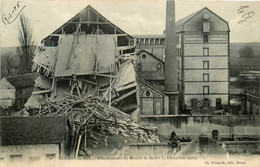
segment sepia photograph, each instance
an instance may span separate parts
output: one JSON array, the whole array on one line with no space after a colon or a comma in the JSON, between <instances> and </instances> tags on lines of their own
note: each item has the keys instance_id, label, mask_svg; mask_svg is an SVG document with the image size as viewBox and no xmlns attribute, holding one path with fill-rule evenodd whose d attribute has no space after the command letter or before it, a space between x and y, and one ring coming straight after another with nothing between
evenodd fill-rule
<instances>
[{"instance_id":1,"label":"sepia photograph","mask_svg":"<svg viewBox=\"0 0 260 167\"><path fill-rule=\"evenodd\" d=\"M215 166L251 167L260 167L260 9L260 1L202 0L0 0L1 11L0 38L0 167L13 166L91 166L99 167L110 166L200 166L207 167Z\"/></svg>"}]
</instances>

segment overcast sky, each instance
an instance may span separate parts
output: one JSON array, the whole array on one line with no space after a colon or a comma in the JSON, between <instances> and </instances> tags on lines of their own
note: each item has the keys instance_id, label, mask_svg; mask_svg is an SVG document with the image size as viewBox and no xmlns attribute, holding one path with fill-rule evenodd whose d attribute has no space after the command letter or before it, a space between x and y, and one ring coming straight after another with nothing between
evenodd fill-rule
<instances>
[{"instance_id":1,"label":"overcast sky","mask_svg":"<svg viewBox=\"0 0 260 167\"><path fill-rule=\"evenodd\" d=\"M9 14L17 3L19 1L20 8L25 5L26 6L22 12L26 16L28 17L33 27L34 37L38 44L43 38L47 36L83 9L89 4L93 7L105 17L126 32L133 35L136 34L162 34L165 27L166 0L2 0L1 5L2 3L1 19ZM246 1L242 2L236 1L190 1L176 0L176 21L204 7L207 7L225 20L229 22L231 33L231 42L260 42L260 1ZM19 23L19 19L16 19L13 23L5 25L1 20L1 46L15 46L19 45L17 37ZM239 21L243 19L243 14L247 14L249 12L254 13L254 15L245 22L238 24ZM244 13L240 14L238 12L241 6L250 6L244 9ZM15 14L11 17L15 18Z\"/></svg>"}]
</instances>

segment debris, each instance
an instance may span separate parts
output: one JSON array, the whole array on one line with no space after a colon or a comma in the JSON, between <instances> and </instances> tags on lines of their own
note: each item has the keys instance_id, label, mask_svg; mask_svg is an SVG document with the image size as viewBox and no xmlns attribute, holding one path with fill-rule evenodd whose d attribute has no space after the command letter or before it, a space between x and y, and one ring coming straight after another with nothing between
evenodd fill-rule
<instances>
[{"instance_id":1,"label":"debris","mask_svg":"<svg viewBox=\"0 0 260 167\"><path fill-rule=\"evenodd\" d=\"M124 112L123 108L127 108L128 113L135 110L137 106L135 98L136 94L136 76L133 63L133 60L127 60L121 59L123 55L133 54L135 50L135 46L131 46L130 38L126 38L126 36L121 34L106 34L100 35L94 34L78 33L79 25L75 34L59 34L57 46L48 47L48 45L40 47L37 55L35 55L33 68L39 75L35 83L35 89L29 102L38 105L27 104L26 106L38 109L34 112L36 116L62 116L64 115L69 117L69 144L70 156L77 158L80 156L92 156L97 155L98 149L109 148L108 152L116 155L123 153L119 151L131 142L138 142L138 135L142 142L159 142L156 134L156 128L134 123L130 115Z\"/></svg>"}]
</instances>

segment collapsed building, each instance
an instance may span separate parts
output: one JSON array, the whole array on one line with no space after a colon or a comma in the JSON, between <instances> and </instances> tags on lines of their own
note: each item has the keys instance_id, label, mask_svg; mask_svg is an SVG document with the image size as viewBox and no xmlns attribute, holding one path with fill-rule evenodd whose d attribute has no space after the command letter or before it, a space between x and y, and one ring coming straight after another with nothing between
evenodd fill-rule
<instances>
[{"instance_id":1,"label":"collapsed building","mask_svg":"<svg viewBox=\"0 0 260 167\"><path fill-rule=\"evenodd\" d=\"M42 40L42 45L38 48L38 52L33 61L32 70L37 72L38 76L35 81L34 90L27 102L24 110L28 111L31 115L42 116L69 116L69 121L68 126L69 132L67 152L72 157L85 156L100 155L108 152L117 156L121 154L119 150L131 142L155 143L159 141L155 127L140 125L134 122L130 114L137 109L136 86L137 86L133 60L127 58L135 54L135 47L134 38L109 21L90 6L87 7L47 37ZM99 151L106 148L106 151Z\"/></svg>"},{"instance_id":2,"label":"collapsed building","mask_svg":"<svg viewBox=\"0 0 260 167\"><path fill-rule=\"evenodd\" d=\"M135 101L132 99L132 106L124 106L120 102L129 96L134 97L136 83L134 70L132 62L120 59L126 54L134 53L135 48L133 38L113 24L101 15L90 6L89 6L63 25L46 38L42 40L42 46L40 46L38 52L33 61L34 63L32 69L41 75L35 81L35 85L36 89L26 105L28 107L33 106L34 108L40 106L39 100L33 100L46 97L51 100L58 101L67 96L67 94L75 92L79 96L86 94L96 93L102 96L105 101L109 102L109 105L116 106L124 111L132 111L136 109ZM34 101L31 104L30 100Z\"/></svg>"}]
</instances>

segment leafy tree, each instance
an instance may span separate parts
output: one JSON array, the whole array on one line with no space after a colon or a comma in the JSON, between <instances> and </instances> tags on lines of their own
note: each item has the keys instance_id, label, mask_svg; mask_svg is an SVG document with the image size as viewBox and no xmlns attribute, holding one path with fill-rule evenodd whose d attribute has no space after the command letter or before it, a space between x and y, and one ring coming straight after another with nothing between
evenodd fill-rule
<instances>
[{"instance_id":1,"label":"leafy tree","mask_svg":"<svg viewBox=\"0 0 260 167\"><path fill-rule=\"evenodd\" d=\"M253 58L254 57L254 53L253 49L249 46L246 46L242 48L239 50L240 57L243 58Z\"/></svg>"},{"instance_id":2,"label":"leafy tree","mask_svg":"<svg viewBox=\"0 0 260 167\"><path fill-rule=\"evenodd\" d=\"M19 31L19 35L18 39L20 44L20 47L17 48L17 53L20 60L20 67L21 73L27 73L31 72L32 60L34 56L36 48L35 43L33 37L33 33L32 28L28 19L28 18L23 15L20 15L20 22Z\"/></svg>"}]
</instances>

